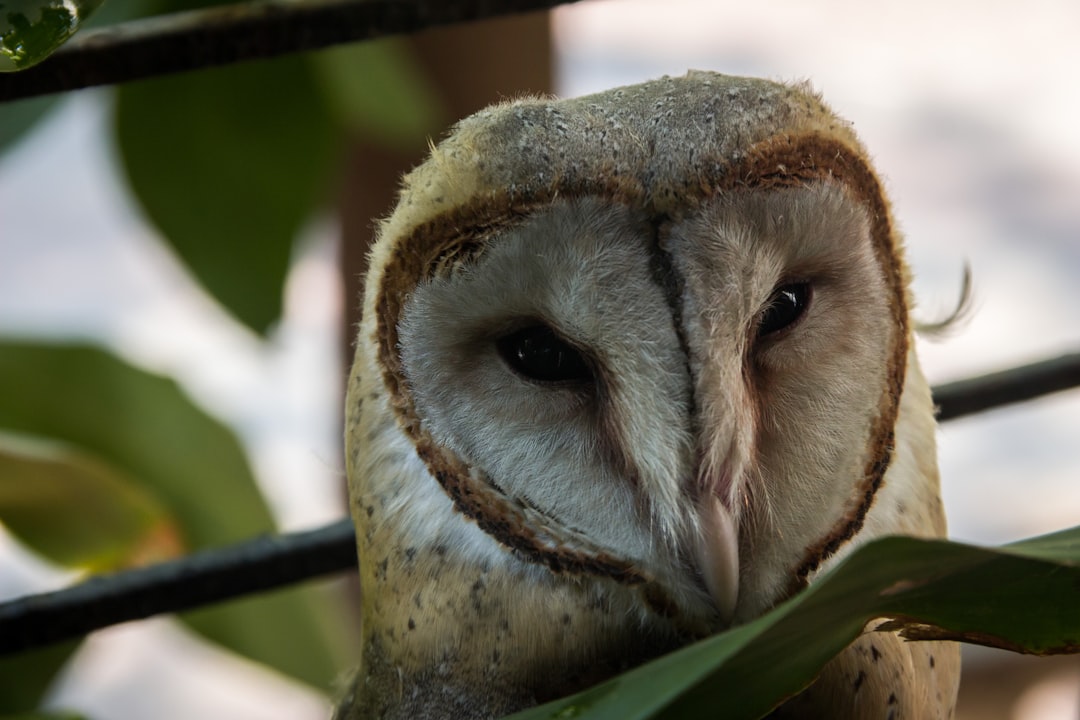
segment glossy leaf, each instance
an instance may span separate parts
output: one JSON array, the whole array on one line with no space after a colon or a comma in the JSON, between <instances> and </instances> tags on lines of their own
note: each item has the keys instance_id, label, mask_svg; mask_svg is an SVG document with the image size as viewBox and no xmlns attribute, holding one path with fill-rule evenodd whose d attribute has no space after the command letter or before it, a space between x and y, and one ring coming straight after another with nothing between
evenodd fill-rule
<instances>
[{"instance_id":1,"label":"glossy leaf","mask_svg":"<svg viewBox=\"0 0 1080 720\"><path fill-rule=\"evenodd\" d=\"M230 430L193 404L174 382L132 367L101 350L90 347L0 342L0 426L16 432L57 439L92 455L128 477L170 511L188 548L197 549L231 543L274 529L271 516L256 485L243 450ZM194 628L223 645L319 687L326 689L344 663L333 651L343 639L329 635L321 625L323 616L335 611L308 587L291 589L213 608L186 616Z\"/></svg>"},{"instance_id":2,"label":"glossy leaf","mask_svg":"<svg viewBox=\"0 0 1080 720\"><path fill-rule=\"evenodd\" d=\"M880 539L859 549L809 589L754 621L671 654L580 694L514 715L514 720L577 718L584 720L643 720L647 718L714 718L719 707L727 720L756 719L809 684L826 662L857 637L867 622L879 618L897 618L889 627L915 639L954 639L1037 654L1080 653L1080 527L995 550L954 543L898 537Z\"/></svg>"},{"instance_id":3,"label":"glossy leaf","mask_svg":"<svg viewBox=\"0 0 1080 720\"><path fill-rule=\"evenodd\" d=\"M83 453L61 444L36 441L0 432L0 523L24 543L57 564L99 572L115 570L172 558L182 553L176 531L163 507L119 471Z\"/></svg>"},{"instance_id":4,"label":"glossy leaf","mask_svg":"<svg viewBox=\"0 0 1080 720\"><path fill-rule=\"evenodd\" d=\"M84 22L101 4L102 0L3 0L0 4L0 72L10 72L26 69L44 60L76 33Z\"/></svg>"},{"instance_id":5,"label":"glossy leaf","mask_svg":"<svg viewBox=\"0 0 1080 720\"><path fill-rule=\"evenodd\" d=\"M265 332L280 317L285 279L297 233L323 200L333 171L338 134L305 60L296 56L162 78L123 86L117 90L116 125L121 160L134 193L150 220L206 289L239 320L258 332Z\"/></svg>"}]
</instances>

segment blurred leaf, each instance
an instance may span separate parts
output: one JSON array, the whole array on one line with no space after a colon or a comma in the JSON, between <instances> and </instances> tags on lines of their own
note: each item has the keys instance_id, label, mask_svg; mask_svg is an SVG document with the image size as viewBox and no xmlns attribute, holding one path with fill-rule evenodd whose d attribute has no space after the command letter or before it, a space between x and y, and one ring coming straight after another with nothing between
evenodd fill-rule
<instances>
[{"instance_id":1,"label":"blurred leaf","mask_svg":"<svg viewBox=\"0 0 1080 720\"><path fill-rule=\"evenodd\" d=\"M144 486L174 513L193 549L235 542L272 528L270 515L256 486L242 448L229 429L197 407L172 380L134 368L102 350L88 346L22 343L0 340L0 427L46 438L54 438L86 450Z\"/></svg>"},{"instance_id":2,"label":"blurred leaf","mask_svg":"<svg viewBox=\"0 0 1080 720\"><path fill-rule=\"evenodd\" d=\"M809 684L827 661L858 636L867 622L879 618L897 618L890 627L912 638L954 639L1037 654L1080 653L1080 527L995 550L942 541L895 537L878 540L861 547L810 588L754 621L666 656L577 695L514 715L515 720L578 718L582 720L642 720L648 718L714 718L721 707L726 720L756 719Z\"/></svg>"},{"instance_id":3,"label":"blurred leaf","mask_svg":"<svg viewBox=\"0 0 1080 720\"><path fill-rule=\"evenodd\" d=\"M10 72L26 69L44 60L75 34L87 18L101 4L102 0L3 0L0 4L0 72Z\"/></svg>"},{"instance_id":4,"label":"blurred leaf","mask_svg":"<svg viewBox=\"0 0 1080 720\"><path fill-rule=\"evenodd\" d=\"M346 129L366 136L379 143L407 152L423 147L428 137L440 132L447 122L447 112L440 102L436 90L406 44L399 38L339 46L309 55L318 80L337 119Z\"/></svg>"},{"instance_id":5,"label":"blurred leaf","mask_svg":"<svg viewBox=\"0 0 1080 720\"><path fill-rule=\"evenodd\" d=\"M8 718L10 714L19 717L39 717L34 714L53 682L56 675L68 661L82 641L74 641L37 649L11 656L0 656L0 718Z\"/></svg>"},{"instance_id":6,"label":"blurred leaf","mask_svg":"<svg viewBox=\"0 0 1080 720\"><path fill-rule=\"evenodd\" d=\"M8 149L53 108L57 105L60 99L57 95L31 98L0 104L0 154Z\"/></svg>"},{"instance_id":7,"label":"blurred leaf","mask_svg":"<svg viewBox=\"0 0 1080 720\"><path fill-rule=\"evenodd\" d=\"M0 720L86 720L85 716L61 711L57 712L44 712L19 713L14 715L0 715Z\"/></svg>"},{"instance_id":8,"label":"blurred leaf","mask_svg":"<svg viewBox=\"0 0 1080 720\"><path fill-rule=\"evenodd\" d=\"M182 552L175 530L163 507L121 473L105 464L62 444L36 441L0 432L0 522L25 544L59 565L84 568L97 572L120 569L175 557Z\"/></svg>"},{"instance_id":9,"label":"blurred leaf","mask_svg":"<svg viewBox=\"0 0 1080 720\"><path fill-rule=\"evenodd\" d=\"M0 426L22 433L57 439L81 449L124 474L168 508L191 548L202 548L235 542L273 529L272 519L254 480L243 451L232 432L192 403L173 381L129 366L102 350L84 346L39 345L0 341ZM332 651L342 639L325 635L319 616L331 610L311 589L295 588L194 613L190 617L191 626L223 645L321 688L327 688L342 665Z\"/></svg>"},{"instance_id":10,"label":"blurred leaf","mask_svg":"<svg viewBox=\"0 0 1080 720\"><path fill-rule=\"evenodd\" d=\"M331 177L339 136L313 80L309 64L297 56L127 84L117 91L116 126L122 162L134 193L149 217L207 290L242 322L258 332L264 332L281 314L284 283L296 234L324 198Z\"/></svg>"},{"instance_id":11,"label":"blurred leaf","mask_svg":"<svg viewBox=\"0 0 1080 720\"><path fill-rule=\"evenodd\" d=\"M238 0L146 0L149 14L160 14L193 10L216 6L236 4Z\"/></svg>"},{"instance_id":12,"label":"blurred leaf","mask_svg":"<svg viewBox=\"0 0 1080 720\"><path fill-rule=\"evenodd\" d=\"M156 0L112 0L102 4L84 24L84 29L91 29L124 22L150 15Z\"/></svg>"}]
</instances>

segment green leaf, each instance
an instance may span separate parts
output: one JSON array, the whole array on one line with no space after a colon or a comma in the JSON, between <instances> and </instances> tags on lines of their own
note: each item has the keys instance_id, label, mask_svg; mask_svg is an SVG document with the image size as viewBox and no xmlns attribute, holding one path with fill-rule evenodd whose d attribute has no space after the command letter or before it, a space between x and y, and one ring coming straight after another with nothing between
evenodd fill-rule
<instances>
[{"instance_id":1,"label":"green leaf","mask_svg":"<svg viewBox=\"0 0 1080 720\"><path fill-rule=\"evenodd\" d=\"M60 98L55 96L31 98L0 104L0 153L6 151L43 117L58 104Z\"/></svg>"},{"instance_id":2,"label":"green leaf","mask_svg":"<svg viewBox=\"0 0 1080 720\"><path fill-rule=\"evenodd\" d=\"M169 510L188 545L195 549L231 543L273 530L271 515L257 487L242 448L231 431L193 404L173 381L129 366L106 352L86 346L39 345L0 341L0 426L22 433L57 439L95 457L130 478ZM343 638L327 635L321 617L334 611L321 595L308 588L293 589L215 607L186 616L194 628L221 644L320 688L327 688L345 662L335 652Z\"/></svg>"},{"instance_id":3,"label":"green leaf","mask_svg":"<svg viewBox=\"0 0 1080 720\"><path fill-rule=\"evenodd\" d=\"M516 720L559 718L638 720L660 717L687 719L716 717L717 708L723 707L725 720L756 719L809 684L823 666L860 634L867 622L880 618L895 618L887 627L912 639L952 639L1037 654L1080 653L1080 527L995 550L948 542L899 537L884 538L863 546L805 591L752 622L672 653L577 695L511 716Z\"/></svg>"},{"instance_id":4,"label":"green leaf","mask_svg":"<svg viewBox=\"0 0 1080 720\"><path fill-rule=\"evenodd\" d=\"M437 93L407 45L399 38L340 46L308 55L319 83L336 118L348 130L404 152L413 152L446 125L448 113L439 101Z\"/></svg>"},{"instance_id":5,"label":"green leaf","mask_svg":"<svg viewBox=\"0 0 1080 720\"><path fill-rule=\"evenodd\" d=\"M119 569L175 557L180 549L176 531L163 507L122 473L95 459L66 445L25 438L0 432L0 522L20 540L55 563L99 572Z\"/></svg>"},{"instance_id":6,"label":"green leaf","mask_svg":"<svg viewBox=\"0 0 1080 720\"><path fill-rule=\"evenodd\" d=\"M101 4L102 0L0 0L0 72L11 72L25 69L43 61L78 31L83 22Z\"/></svg>"},{"instance_id":7,"label":"green leaf","mask_svg":"<svg viewBox=\"0 0 1080 720\"><path fill-rule=\"evenodd\" d=\"M125 0L118 2L105 2L85 23L85 30L121 23L148 15L154 4L154 0Z\"/></svg>"},{"instance_id":8,"label":"green leaf","mask_svg":"<svg viewBox=\"0 0 1080 720\"><path fill-rule=\"evenodd\" d=\"M6 718L10 715L34 717L33 713L39 706L57 674L75 652L81 642L68 642L60 644L32 650L18 655L0 656L0 718Z\"/></svg>"},{"instance_id":9,"label":"green leaf","mask_svg":"<svg viewBox=\"0 0 1080 720\"><path fill-rule=\"evenodd\" d=\"M115 121L121 159L132 189L150 219L204 287L243 323L263 333L280 317L285 279L297 233L325 197L340 139L307 63L298 56L128 84L118 89Z\"/></svg>"}]
</instances>

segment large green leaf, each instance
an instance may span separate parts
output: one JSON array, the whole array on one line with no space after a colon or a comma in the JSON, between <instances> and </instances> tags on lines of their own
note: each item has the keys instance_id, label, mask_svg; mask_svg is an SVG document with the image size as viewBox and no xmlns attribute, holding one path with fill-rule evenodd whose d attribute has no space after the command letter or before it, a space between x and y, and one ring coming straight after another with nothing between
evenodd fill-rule
<instances>
[{"instance_id":1,"label":"large green leaf","mask_svg":"<svg viewBox=\"0 0 1080 720\"><path fill-rule=\"evenodd\" d=\"M101 572L166 559L177 555L176 531L163 507L122 473L104 463L61 443L45 442L0 432L0 523L26 544L56 563Z\"/></svg>"},{"instance_id":2,"label":"large green leaf","mask_svg":"<svg viewBox=\"0 0 1080 720\"><path fill-rule=\"evenodd\" d=\"M83 346L60 346L0 342L0 426L22 433L58 439L100 459L132 479L169 510L189 546L194 549L227 544L273 529L273 523L242 449L231 431L193 404L173 381L137 369L100 350ZM212 608L185 616L196 629L223 645L319 687L327 688L344 662L333 650L343 639L325 633L321 617L334 611L313 589L296 588Z\"/></svg>"},{"instance_id":3,"label":"large green leaf","mask_svg":"<svg viewBox=\"0 0 1080 720\"><path fill-rule=\"evenodd\" d=\"M580 694L514 715L514 720L577 718L584 720L643 720L647 718L716 718L717 708L723 707L725 720L756 719L809 684L826 662L853 640L871 619L896 618L888 627L916 639L955 639L1038 654L1080 652L1080 527L995 550L942 541L895 537L875 541L859 549L809 589L752 622L658 659Z\"/></svg>"},{"instance_id":4,"label":"large green leaf","mask_svg":"<svg viewBox=\"0 0 1080 720\"><path fill-rule=\"evenodd\" d=\"M297 233L326 195L339 142L338 132L304 58L294 56L123 85L117 92L116 129L122 163L135 195L150 219L206 289L244 324L263 333L280 317L284 283Z\"/></svg>"}]
</instances>

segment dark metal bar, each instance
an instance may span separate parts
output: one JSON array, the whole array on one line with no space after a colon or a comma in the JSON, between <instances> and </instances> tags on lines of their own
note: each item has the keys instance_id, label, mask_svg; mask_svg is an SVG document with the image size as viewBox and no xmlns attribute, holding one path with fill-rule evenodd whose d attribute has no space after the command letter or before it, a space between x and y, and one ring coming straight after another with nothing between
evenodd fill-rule
<instances>
[{"instance_id":1,"label":"dark metal bar","mask_svg":"<svg viewBox=\"0 0 1080 720\"><path fill-rule=\"evenodd\" d=\"M303 0L265 0L148 18L81 33L47 60L24 71L0 74L0 102L169 74L328 47L333 45L413 32L445 25L545 9L579 0Z\"/></svg>"},{"instance_id":2,"label":"dark metal bar","mask_svg":"<svg viewBox=\"0 0 1080 720\"><path fill-rule=\"evenodd\" d=\"M354 530L348 519L312 531L275 536L263 536L224 548L198 552L182 558L148 567L95 577L72 587L53 592L23 597L0 605L0 654L8 654L81 636L103 627L164 613L177 612L355 567L357 563Z\"/></svg>"},{"instance_id":3,"label":"dark metal bar","mask_svg":"<svg viewBox=\"0 0 1080 720\"><path fill-rule=\"evenodd\" d=\"M68 589L17 599L0 605L0 655L70 639L107 626L159 614L176 612L356 567L354 531L350 521L346 519L314 531L271 537L261 537L225 548L196 553L181 559L147 568L93 578ZM1080 352L938 387L933 390L942 421L1080 386Z\"/></svg>"},{"instance_id":4,"label":"dark metal bar","mask_svg":"<svg viewBox=\"0 0 1080 720\"><path fill-rule=\"evenodd\" d=\"M1033 399L1052 393L1080 386L1080 352L1078 352L1002 371L937 386L933 390L933 397L939 408L938 419L943 422L991 409Z\"/></svg>"}]
</instances>

